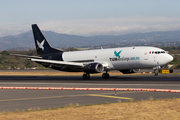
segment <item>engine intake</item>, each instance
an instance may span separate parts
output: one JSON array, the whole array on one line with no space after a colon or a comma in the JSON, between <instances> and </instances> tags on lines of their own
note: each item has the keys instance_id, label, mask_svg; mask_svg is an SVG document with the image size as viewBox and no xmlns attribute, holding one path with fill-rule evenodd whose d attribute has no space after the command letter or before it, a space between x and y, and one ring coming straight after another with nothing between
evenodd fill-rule
<instances>
[{"instance_id":1,"label":"engine intake","mask_svg":"<svg viewBox=\"0 0 180 120\"><path fill-rule=\"evenodd\" d=\"M140 69L128 69L126 70L120 70L123 74L127 74L136 73L140 71Z\"/></svg>"},{"instance_id":2,"label":"engine intake","mask_svg":"<svg viewBox=\"0 0 180 120\"><path fill-rule=\"evenodd\" d=\"M84 71L84 72L89 73L100 73L104 71L104 68L102 64L98 63L91 63L87 65L86 64Z\"/></svg>"}]
</instances>

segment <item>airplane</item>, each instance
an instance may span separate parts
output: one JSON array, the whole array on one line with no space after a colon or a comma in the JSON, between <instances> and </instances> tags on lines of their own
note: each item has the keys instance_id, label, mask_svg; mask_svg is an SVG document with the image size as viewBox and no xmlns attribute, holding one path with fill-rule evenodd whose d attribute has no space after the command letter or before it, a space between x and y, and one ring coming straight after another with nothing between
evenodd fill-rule
<instances>
[{"instance_id":1,"label":"airplane","mask_svg":"<svg viewBox=\"0 0 180 120\"><path fill-rule=\"evenodd\" d=\"M173 60L173 57L164 50L156 47L139 46L131 47L122 47L116 48L102 49L104 48L94 50L74 51L65 52L62 50L51 47L51 46L46 39L42 33L37 25L38 24L32 24L32 28L37 54L39 56L33 56L14 54L10 54L12 55L21 57L25 57L35 62L44 66L45 67L54 69L62 71L75 72L84 72L83 76L83 79L90 79L90 74L99 73L103 73L102 76L103 79L107 79L110 77L109 76L108 72L112 70L117 70L123 73L124 74L136 73L140 71L140 69L145 68L153 68L154 70L154 76L158 76L158 69L167 64Z\"/></svg>"}]
</instances>

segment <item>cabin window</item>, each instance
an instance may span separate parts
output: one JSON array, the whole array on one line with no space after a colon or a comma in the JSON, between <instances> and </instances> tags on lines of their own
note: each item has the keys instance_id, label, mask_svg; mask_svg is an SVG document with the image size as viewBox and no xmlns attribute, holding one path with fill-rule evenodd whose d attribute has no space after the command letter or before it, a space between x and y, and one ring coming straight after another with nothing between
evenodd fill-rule
<instances>
[{"instance_id":1,"label":"cabin window","mask_svg":"<svg viewBox=\"0 0 180 120\"><path fill-rule=\"evenodd\" d=\"M152 54L154 54L154 51L152 51Z\"/></svg>"},{"instance_id":2,"label":"cabin window","mask_svg":"<svg viewBox=\"0 0 180 120\"><path fill-rule=\"evenodd\" d=\"M155 55L156 54L159 52L155 51Z\"/></svg>"}]
</instances>

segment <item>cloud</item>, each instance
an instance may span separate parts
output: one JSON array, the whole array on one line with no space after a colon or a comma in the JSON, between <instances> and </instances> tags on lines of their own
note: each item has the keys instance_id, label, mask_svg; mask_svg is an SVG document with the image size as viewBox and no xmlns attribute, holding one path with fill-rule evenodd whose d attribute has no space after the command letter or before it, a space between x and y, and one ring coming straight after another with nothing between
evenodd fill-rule
<instances>
[{"instance_id":1,"label":"cloud","mask_svg":"<svg viewBox=\"0 0 180 120\"><path fill-rule=\"evenodd\" d=\"M30 24L28 23L29 24L23 23L2 23L4 24L0 24L0 37L11 35L16 35L30 30L31 28L30 29Z\"/></svg>"},{"instance_id":2,"label":"cloud","mask_svg":"<svg viewBox=\"0 0 180 120\"><path fill-rule=\"evenodd\" d=\"M134 17L118 18L114 18L94 19L84 19L68 20L64 20L37 22L38 26L39 25L40 29L48 31L50 30L58 33L62 33L76 35L86 36L103 35L119 35L135 33L141 33L159 31L173 31L180 30L180 18L176 18L158 17L150 17L132 16ZM15 34L23 32L31 29L30 24L32 23L20 23L16 24L14 23L10 23L12 24L1 25L0 23L0 32L1 30L0 36L4 36L10 34Z\"/></svg>"}]
</instances>

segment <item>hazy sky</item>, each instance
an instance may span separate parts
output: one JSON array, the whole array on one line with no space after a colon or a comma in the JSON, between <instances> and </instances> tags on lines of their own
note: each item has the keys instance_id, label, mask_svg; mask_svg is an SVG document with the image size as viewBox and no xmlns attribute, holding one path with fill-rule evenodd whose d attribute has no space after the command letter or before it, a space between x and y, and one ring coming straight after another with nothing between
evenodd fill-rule
<instances>
[{"instance_id":1,"label":"hazy sky","mask_svg":"<svg viewBox=\"0 0 180 120\"><path fill-rule=\"evenodd\" d=\"M180 30L180 0L1 0L0 9L0 36L12 35L17 34L31 30L31 24L37 23L41 30L49 30L54 31L60 33L72 34L77 35L87 36L96 35L119 35L123 34L132 33L158 31L169 31Z\"/></svg>"}]
</instances>

